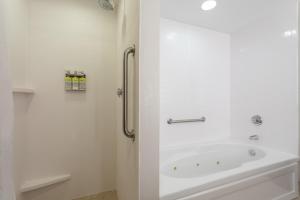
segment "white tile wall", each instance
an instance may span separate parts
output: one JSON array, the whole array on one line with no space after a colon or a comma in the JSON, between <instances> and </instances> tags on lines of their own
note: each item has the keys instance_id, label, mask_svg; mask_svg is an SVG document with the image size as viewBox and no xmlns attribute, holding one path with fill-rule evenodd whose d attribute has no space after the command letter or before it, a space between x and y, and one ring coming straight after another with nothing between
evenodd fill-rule
<instances>
[{"instance_id":1,"label":"white tile wall","mask_svg":"<svg viewBox=\"0 0 300 200\"><path fill-rule=\"evenodd\" d=\"M161 146L184 143L217 139L229 136L247 141L249 136L255 134L261 135L259 143L265 146L291 153L298 154L298 56L297 0L281 1L282 5L270 7L269 11L255 21L245 24L244 28L229 35L165 19L161 19L161 127ZM207 117L207 123L198 123L167 125L167 118L181 119L202 117ZM251 124L250 117L256 114L262 115L264 123L260 128Z\"/></svg>"},{"instance_id":2,"label":"white tile wall","mask_svg":"<svg viewBox=\"0 0 300 200\"><path fill-rule=\"evenodd\" d=\"M164 19L161 19L161 80L161 145L171 145L179 143L201 140L207 140L229 136L230 128L230 35L217 32ZM166 122L168 118L178 119L195 118L199 118L203 116L207 117L206 123L196 123L169 125Z\"/></svg>"},{"instance_id":3,"label":"white tile wall","mask_svg":"<svg viewBox=\"0 0 300 200\"><path fill-rule=\"evenodd\" d=\"M280 9L274 8L273 14L268 14L246 26L241 30L232 35L232 80L231 84L232 98L231 106L232 126L232 136L246 140L250 134L259 134L261 137L261 144L273 148L297 154L298 150L298 97L297 93L298 85L298 70L297 57L298 53L297 34L297 0L282 1ZM265 123L260 127L253 126L250 122L250 117L255 114L261 114Z\"/></svg>"}]
</instances>

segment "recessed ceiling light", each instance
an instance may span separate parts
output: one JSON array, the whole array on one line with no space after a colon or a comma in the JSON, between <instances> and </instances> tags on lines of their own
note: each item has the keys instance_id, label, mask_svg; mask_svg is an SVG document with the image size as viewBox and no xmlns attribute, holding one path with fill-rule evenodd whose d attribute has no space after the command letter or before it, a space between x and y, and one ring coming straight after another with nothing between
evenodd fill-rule
<instances>
[{"instance_id":1,"label":"recessed ceiling light","mask_svg":"<svg viewBox=\"0 0 300 200\"><path fill-rule=\"evenodd\" d=\"M202 10L206 11L214 9L217 5L217 2L214 0L207 0L203 2L201 7L202 9Z\"/></svg>"}]
</instances>

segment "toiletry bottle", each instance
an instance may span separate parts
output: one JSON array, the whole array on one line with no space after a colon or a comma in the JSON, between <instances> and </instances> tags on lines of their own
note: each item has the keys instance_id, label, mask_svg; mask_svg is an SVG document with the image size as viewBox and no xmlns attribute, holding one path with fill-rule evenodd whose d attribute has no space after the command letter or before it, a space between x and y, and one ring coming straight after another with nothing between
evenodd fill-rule
<instances>
[{"instance_id":1,"label":"toiletry bottle","mask_svg":"<svg viewBox=\"0 0 300 200\"><path fill-rule=\"evenodd\" d=\"M80 73L79 84L79 90L84 91L86 90L86 74L82 71L80 72L78 73Z\"/></svg>"},{"instance_id":2,"label":"toiletry bottle","mask_svg":"<svg viewBox=\"0 0 300 200\"><path fill-rule=\"evenodd\" d=\"M65 79L64 77L65 83L65 90L68 91L72 90L72 81L71 72L70 71L66 71L65 74Z\"/></svg>"},{"instance_id":3,"label":"toiletry bottle","mask_svg":"<svg viewBox=\"0 0 300 200\"><path fill-rule=\"evenodd\" d=\"M75 91L79 90L79 77L77 71L75 71L73 76L72 79L72 90Z\"/></svg>"}]
</instances>

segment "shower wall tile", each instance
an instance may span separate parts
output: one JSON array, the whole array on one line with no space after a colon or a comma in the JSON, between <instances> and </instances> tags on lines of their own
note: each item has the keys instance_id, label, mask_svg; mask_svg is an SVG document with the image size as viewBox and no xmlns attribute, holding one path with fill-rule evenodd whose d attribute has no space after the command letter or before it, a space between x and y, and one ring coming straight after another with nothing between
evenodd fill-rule
<instances>
[{"instance_id":1,"label":"shower wall tile","mask_svg":"<svg viewBox=\"0 0 300 200\"><path fill-rule=\"evenodd\" d=\"M258 143L271 148L295 154L298 154L298 89L298 51L297 0L288 0L286 1L277 1L281 4L273 8L272 12L265 13L265 15L236 32L231 35L232 44L231 47L232 62L231 97L232 137L248 141L249 136L255 134L261 135ZM261 115L263 119L263 126L254 126L251 122L250 118L257 114Z\"/></svg>"},{"instance_id":2,"label":"shower wall tile","mask_svg":"<svg viewBox=\"0 0 300 200\"><path fill-rule=\"evenodd\" d=\"M161 102L161 146L223 138L229 136L230 132L230 35L194 26L188 25L165 19L161 19L161 72L160 84L161 86L160 96ZM168 118L179 119L186 119L201 118L203 115L208 119L205 123L192 123L168 125L167 122Z\"/></svg>"}]
</instances>

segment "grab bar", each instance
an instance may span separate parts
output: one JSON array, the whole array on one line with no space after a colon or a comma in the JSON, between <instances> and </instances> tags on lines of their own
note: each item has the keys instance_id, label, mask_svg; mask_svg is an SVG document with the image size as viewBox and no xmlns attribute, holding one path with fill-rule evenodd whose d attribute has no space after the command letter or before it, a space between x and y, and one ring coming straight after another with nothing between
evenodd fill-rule
<instances>
[{"instance_id":1,"label":"grab bar","mask_svg":"<svg viewBox=\"0 0 300 200\"><path fill-rule=\"evenodd\" d=\"M171 125L171 124L182 123L198 122L204 122L207 120L205 119L207 118L203 117L199 119L190 119L178 120L174 120L170 118L171 119L168 119L167 123Z\"/></svg>"},{"instance_id":2,"label":"grab bar","mask_svg":"<svg viewBox=\"0 0 300 200\"><path fill-rule=\"evenodd\" d=\"M123 64L123 131L125 136L133 140L134 142L135 138L135 129L129 130L128 125L128 59L130 54L133 54L131 55L135 56L135 46L133 46L128 48L124 51Z\"/></svg>"}]
</instances>

